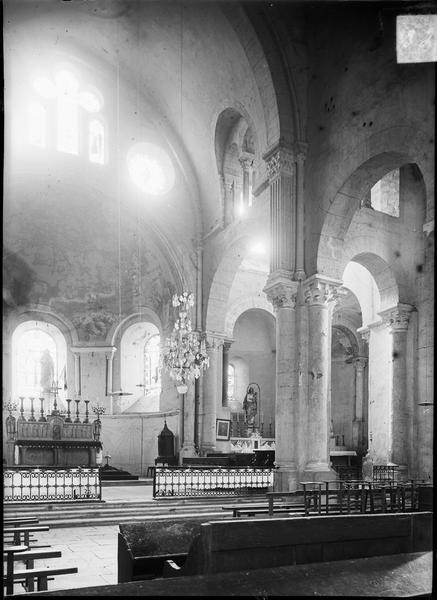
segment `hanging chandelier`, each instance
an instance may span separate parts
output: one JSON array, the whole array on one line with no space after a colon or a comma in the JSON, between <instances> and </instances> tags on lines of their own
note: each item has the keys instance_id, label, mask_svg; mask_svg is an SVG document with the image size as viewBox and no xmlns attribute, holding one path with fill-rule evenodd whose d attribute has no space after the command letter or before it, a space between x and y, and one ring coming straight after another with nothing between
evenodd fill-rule
<instances>
[{"instance_id":1,"label":"hanging chandelier","mask_svg":"<svg viewBox=\"0 0 437 600\"><path fill-rule=\"evenodd\" d=\"M175 322L170 338L167 338L163 354L163 364L164 368L175 382L179 393L186 393L189 383L200 377L202 371L209 367L209 358L205 349L205 341L200 342L198 338L198 333L192 331L190 312L191 308L194 304L194 295L189 292L184 292L180 295L174 294L172 302L174 308L179 307L179 315Z\"/></svg>"}]
</instances>

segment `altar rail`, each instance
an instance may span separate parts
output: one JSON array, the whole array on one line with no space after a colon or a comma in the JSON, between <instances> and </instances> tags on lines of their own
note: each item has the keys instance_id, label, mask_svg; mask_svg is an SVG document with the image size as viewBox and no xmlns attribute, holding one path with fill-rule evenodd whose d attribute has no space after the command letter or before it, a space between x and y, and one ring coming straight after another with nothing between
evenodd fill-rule
<instances>
[{"instance_id":1,"label":"altar rail","mask_svg":"<svg viewBox=\"0 0 437 600\"><path fill-rule=\"evenodd\" d=\"M101 501L101 481L99 468L89 467L59 468L9 467L3 470L4 486L4 503L23 502L54 502L77 501Z\"/></svg>"},{"instance_id":2,"label":"altar rail","mask_svg":"<svg viewBox=\"0 0 437 600\"><path fill-rule=\"evenodd\" d=\"M153 497L205 496L238 495L250 492L266 490L273 485L273 478L274 468L252 467L239 468L235 467L223 467L219 468L209 467L156 467L154 472L153 489Z\"/></svg>"}]
</instances>

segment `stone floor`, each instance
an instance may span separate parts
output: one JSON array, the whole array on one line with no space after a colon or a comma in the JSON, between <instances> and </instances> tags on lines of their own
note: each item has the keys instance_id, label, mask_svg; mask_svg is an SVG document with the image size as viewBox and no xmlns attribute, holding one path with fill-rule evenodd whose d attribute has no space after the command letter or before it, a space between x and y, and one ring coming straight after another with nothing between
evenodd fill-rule
<instances>
[{"instance_id":1,"label":"stone floor","mask_svg":"<svg viewBox=\"0 0 437 600\"><path fill-rule=\"evenodd\" d=\"M47 532L38 533L38 544L47 544L63 553L61 558L37 561L34 566L75 566L79 569L77 574L57 576L55 580L48 582L48 590L66 589L117 583L117 545L118 525L95 526L63 528L54 528ZM152 499L152 485L128 485L126 486L103 486L102 491L102 499L108 501L118 500L133 501ZM23 591L21 585L16 585L15 594Z\"/></svg>"}]
</instances>

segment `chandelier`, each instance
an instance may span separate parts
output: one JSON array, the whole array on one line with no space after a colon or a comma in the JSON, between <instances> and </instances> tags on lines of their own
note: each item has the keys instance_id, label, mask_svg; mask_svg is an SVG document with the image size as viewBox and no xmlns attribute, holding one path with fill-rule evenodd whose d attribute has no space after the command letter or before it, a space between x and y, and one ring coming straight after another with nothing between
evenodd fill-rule
<instances>
[{"instance_id":1,"label":"chandelier","mask_svg":"<svg viewBox=\"0 0 437 600\"><path fill-rule=\"evenodd\" d=\"M189 292L184 292L179 295L175 294L172 301L173 307L179 307L179 315L175 322L170 338L167 338L163 354L163 364L164 368L175 382L179 393L186 393L188 387L188 383L193 381L201 375L202 371L209 367L209 358L206 353L204 341L200 342L198 338L198 333L192 331L190 312L191 308L194 304L194 295Z\"/></svg>"}]
</instances>

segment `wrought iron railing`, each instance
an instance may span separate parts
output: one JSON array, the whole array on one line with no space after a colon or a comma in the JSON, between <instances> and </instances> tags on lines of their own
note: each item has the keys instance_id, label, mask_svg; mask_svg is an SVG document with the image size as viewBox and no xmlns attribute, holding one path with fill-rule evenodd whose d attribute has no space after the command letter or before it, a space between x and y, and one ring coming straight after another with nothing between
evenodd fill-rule
<instances>
[{"instance_id":1,"label":"wrought iron railing","mask_svg":"<svg viewBox=\"0 0 437 600\"><path fill-rule=\"evenodd\" d=\"M54 502L77 501L101 501L101 486L100 469L95 467L74 467L70 468L54 467L9 467L3 470L4 488L4 503L21 502Z\"/></svg>"},{"instance_id":2,"label":"wrought iron railing","mask_svg":"<svg viewBox=\"0 0 437 600\"><path fill-rule=\"evenodd\" d=\"M373 481L397 481L398 477L398 473L399 467L396 465L373 465Z\"/></svg>"},{"instance_id":3,"label":"wrought iron railing","mask_svg":"<svg viewBox=\"0 0 437 600\"><path fill-rule=\"evenodd\" d=\"M257 491L261 492L273 486L273 478L274 468L252 467L239 468L235 467L156 467L154 474L153 497L207 496L236 495Z\"/></svg>"}]
</instances>

